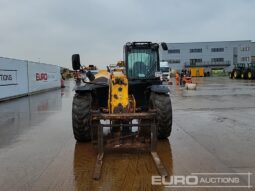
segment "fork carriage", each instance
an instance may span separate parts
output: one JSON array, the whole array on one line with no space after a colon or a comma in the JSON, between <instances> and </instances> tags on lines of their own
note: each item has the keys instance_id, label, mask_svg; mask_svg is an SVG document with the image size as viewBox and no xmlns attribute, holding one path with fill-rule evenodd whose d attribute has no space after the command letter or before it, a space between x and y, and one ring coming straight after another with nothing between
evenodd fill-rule
<instances>
[{"instance_id":1,"label":"fork carriage","mask_svg":"<svg viewBox=\"0 0 255 191\"><path fill-rule=\"evenodd\" d=\"M148 112L134 113L124 113L112 114L96 112L92 112L91 116L93 125L93 121L108 120L112 121L116 120L121 121L130 121L129 123L111 124L106 124L96 123L91 127L96 129L97 133L97 139L98 153L94 172L93 177L96 180L100 179L102 164L103 166L103 158L106 151L119 151L123 150L127 151L131 149L138 151L148 151L150 152L155 164L158 171L161 176L168 176L168 173L165 167L161 161L158 155L156 150L157 146L157 137L156 114L156 110L152 110ZM128 127L132 128L133 126L141 127L150 128L151 135L149 144L145 142L143 144L139 136L139 129L137 134L132 134L128 136L118 137L119 141L117 144L107 143L105 144L103 132L103 128L106 127L116 128L121 127ZM134 120L145 120L148 122L145 124L139 124L141 123L135 124L131 122ZM127 138L131 138L131 142L124 143L122 140Z\"/></svg>"}]
</instances>

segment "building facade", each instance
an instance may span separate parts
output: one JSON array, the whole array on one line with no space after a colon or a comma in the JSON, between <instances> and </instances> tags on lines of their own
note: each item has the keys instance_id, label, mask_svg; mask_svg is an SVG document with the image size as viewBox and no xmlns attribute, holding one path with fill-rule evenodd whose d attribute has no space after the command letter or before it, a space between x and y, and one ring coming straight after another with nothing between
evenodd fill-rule
<instances>
[{"instance_id":1,"label":"building facade","mask_svg":"<svg viewBox=\"0 0 255 191\"><path fill-rule=\"evenodd\" d=\"M207 42L203 42L181 43L167 43L168 47L168 51L163 51L161 48L160 55L162 61L167 61L171 69L175 69L180 70L187 68L194 67L202 67L208 71L212 69L223 69L226 71L230 71L234 68L235 64L243 64L247 65L252 62L255 62L255 43L249 40L242 41L229 41Z\"/></svg>"}]
</instances>

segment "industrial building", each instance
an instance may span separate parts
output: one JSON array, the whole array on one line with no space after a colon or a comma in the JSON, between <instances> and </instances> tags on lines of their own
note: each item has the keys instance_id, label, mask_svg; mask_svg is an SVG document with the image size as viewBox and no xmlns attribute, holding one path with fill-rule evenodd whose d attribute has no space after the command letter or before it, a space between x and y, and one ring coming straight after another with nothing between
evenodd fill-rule
<instances>
[{"instance_id":1,"label":"industrial building","mask_svg":"<svg viewBox=\"0 0 255 191\"><path fill-rule=\"evenodd\" d=\"M250 63L255 61L255 43L250 40L245 40L241 41L226 41L204 42L177 43L167 43L169 49L166 51L161 50L161 60L169 62L169 68L179 70L190 68L204 68L205 71L209 71L220 69L228 72L232 70L236 64L245 64L246 66Z\"/></svg>"}]
</instances>

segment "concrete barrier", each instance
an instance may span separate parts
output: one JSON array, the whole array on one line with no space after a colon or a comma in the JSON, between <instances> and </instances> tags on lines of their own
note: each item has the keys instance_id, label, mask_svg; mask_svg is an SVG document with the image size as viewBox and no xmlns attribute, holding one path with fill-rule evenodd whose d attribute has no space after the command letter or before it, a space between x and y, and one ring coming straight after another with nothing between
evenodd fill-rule
<instances>
[{"instance_id":1,"label":"concrete barrier","mask_svg":"<svg viewBox=\"0 0 255 191\"><path fill-rule=\"evenodd\" d=\"M12 59L4 58L0 58L0 100L12 97L20 96L25 95L28 93L28 87L27 68L27 62L25 61Z\"/></svg>"},{"instance_id":2,"label":"concrete barrier","mask_svg":"<svg viewBox=\"0 0 255 191\"><path fill-rule=\"evenodd\" d=\"M32 62L28 62L28 85L29 89L28 92L30 93L34 93L40 91L49 90L47 89L57 88L61 86L61 81L60 68L61 67L52 65L39 63Z\"/></svg>"},{"instance_id":3,"label":"concrete barrier","mask_svg":"<svg viewBox=\"0 0 255 191\"><path fill-rule=\"evenodd\" d=\"M6 100L19 97L24 96L42 91L46 91L50 89L56 88L60 88L61 84L61 80L60 67L58 66L33 62L14 59L4 58L0 58L0 101Z\"/></svg>"}]
</instances>

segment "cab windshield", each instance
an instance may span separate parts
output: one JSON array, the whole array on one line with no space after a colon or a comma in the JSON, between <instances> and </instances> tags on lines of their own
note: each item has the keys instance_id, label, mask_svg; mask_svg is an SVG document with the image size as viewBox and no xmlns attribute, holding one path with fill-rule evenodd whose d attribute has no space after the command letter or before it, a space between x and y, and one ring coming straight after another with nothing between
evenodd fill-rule
<instances>
[{"instance_id":1,"label":"cab windshield","mask_svg":"<svg viewBox=\"0 0 255 191\"><path fill-rule=\"evenodd\" d=\"M157 67L158 57L157 51L149 49L133 49L128 52L128 77L131 78L154 78L155 76L155 72L157 71Z\"/></svg>"}]
</instances>

